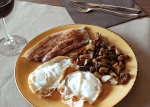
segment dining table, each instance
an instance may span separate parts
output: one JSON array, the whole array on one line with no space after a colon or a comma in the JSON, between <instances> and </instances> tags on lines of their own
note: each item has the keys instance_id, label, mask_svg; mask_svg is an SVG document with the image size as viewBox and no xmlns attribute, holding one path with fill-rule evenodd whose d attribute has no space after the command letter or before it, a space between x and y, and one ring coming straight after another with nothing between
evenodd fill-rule
<instances>
[{"instance_id":1,"label":"dining table","mask_svg":"<svg viewBox=\"0 0 150 107\"><path fill-rule=\"evenodd\" d=\"M130 45L134 52L137 58L138 68L137 72L138 72L136 80L134 85L131 91L122 101L118 103L115 107L150 107L150 70L150 0L133 0L147 15L143 17L137 18L133 20L109 27L107 29L116 33L122 37ZM16 4L12 13L5 18L8 30L12 34L16 34L22 36L26 39L27 43L29 42L38 35L47 30L55 27L64 25L69 24L74 24L74 22L68 13L60 0L16 0L17 4ZM19 54L14 56L6 56L0 55L0 107L32 107L32 105L22 96L20 91L16 83L15 76L15 65ZM4 33L0 25L0 39Z\"/></svg>"}]
</instances>

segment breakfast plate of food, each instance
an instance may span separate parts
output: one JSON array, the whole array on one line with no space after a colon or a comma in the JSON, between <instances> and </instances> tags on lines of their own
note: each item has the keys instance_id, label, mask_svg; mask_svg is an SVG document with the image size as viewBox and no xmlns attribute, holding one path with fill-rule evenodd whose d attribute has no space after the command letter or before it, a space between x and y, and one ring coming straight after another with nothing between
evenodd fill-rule
<instances>
[{"instance_id":1,"label":"breakfast plate of food","mask_svg":"<svg viewBox=\"0 0 150 107\"><path fill-rule=\"evenodd\" d=\"M111 107L119 104L131 91L135 83L137 77L138 67L137 60L135 55L133 51L129 45L125 40L115 33L107 29L98 26L83 24L70 24L56 27L48 30L40 34L30 41L24 48L18 57L15 68L15 78L17 86L20 92L27 102L36 107L60 107L73 107Z\"/></svg>"}]
</instances>

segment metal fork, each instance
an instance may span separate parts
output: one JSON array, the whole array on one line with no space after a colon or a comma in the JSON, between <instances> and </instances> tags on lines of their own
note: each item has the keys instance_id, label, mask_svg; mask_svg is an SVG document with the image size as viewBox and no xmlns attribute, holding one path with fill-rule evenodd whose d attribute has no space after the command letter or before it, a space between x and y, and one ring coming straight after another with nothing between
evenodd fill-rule
<instances>
[{"instance_id":1,"label":"metal fork","mask_svg":"<svg viewBox=\"0 0 150 107\"><path fill-rule=\"evenodd\" d=\"M123 17L132 18L137 18L138 16L138 14L126 14L122 13L109 10L100 8L95 8L83 7L76 4L71 1L69 1L67 2L68 6L69 6L75 10L81 12L85 13L93 10L100 10L111 14Z\"/></svg>"}]
</instances>

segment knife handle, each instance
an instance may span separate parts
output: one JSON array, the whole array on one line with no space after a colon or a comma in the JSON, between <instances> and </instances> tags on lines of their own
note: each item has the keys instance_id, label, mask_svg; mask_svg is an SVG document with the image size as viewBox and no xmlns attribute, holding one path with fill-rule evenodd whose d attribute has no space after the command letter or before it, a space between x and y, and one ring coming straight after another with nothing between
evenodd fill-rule
<instances>
[{"instance_id":1,"label":"knife handle","mask_svg":"<svg viewBox=\"0 0 150 107\"><path fill-rule=\"evenodd\" d=\"M139 9L131 8L124 7L118 6L108 5L102 4L101 8L102 6L102 8L111 9L122 11L128 11L136 13L140 12L140 10Z\"/></svg>"},{"instance_id":2,"label":"knife handle","mask_svg":"<svg viewBox=\"0 0 150 107\"><path fill-rule=\"evenodd\" d=\"M138 14L126 14L122 13L109 10L101 8L90 8L93 10L100 10L111 14L123 17L132 18L137 18L138 16Z\"/></svg>"}]
</instances>

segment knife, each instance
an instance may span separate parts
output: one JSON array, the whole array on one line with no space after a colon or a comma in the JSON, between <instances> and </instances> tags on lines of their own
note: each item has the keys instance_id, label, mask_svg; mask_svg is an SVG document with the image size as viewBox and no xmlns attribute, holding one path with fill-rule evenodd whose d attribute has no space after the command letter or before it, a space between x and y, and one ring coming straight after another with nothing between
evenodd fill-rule
<instances>
[{"instance_id":1,"label":"knife","mask_svg":"<svg viewBox=\"0 0 150 107\"><path fill-rule=\"evenodd\" d=\"M86 6L95 7L99 7L107 9L112 9L122 11L128 11L136 13L140 12L140 10L139 9L131 8L124 7L118 6L109 5L103 4L101 4L89 3L78 1L73 1L75 0L71 1L78 4L88 5Z\"/></svg>"}]
</instances>

